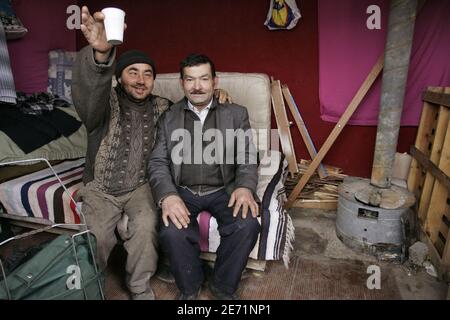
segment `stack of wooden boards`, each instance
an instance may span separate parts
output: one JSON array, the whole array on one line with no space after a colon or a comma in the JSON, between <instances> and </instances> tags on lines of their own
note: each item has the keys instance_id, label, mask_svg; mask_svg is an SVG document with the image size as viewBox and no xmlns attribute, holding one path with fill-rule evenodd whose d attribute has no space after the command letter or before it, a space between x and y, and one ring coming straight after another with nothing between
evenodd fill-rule
<instances>
[{"instance_id":1,"label":"stack of wooden boards","mask_svg":"<svg viewBox=\"0 0 450 320\"><path fill-rule=\"evenodd\" d=\"M311 161L301 159L299 163L296 158L295 150L291 135L290 128L292 124L288 119L285 104L285 100L287 105L309 153L312 159L317 156L317 151L311 138L293 97L287 85L281 85L279 80L272 80L272 103L276 120L282 148L288 163L288 170L290 174L285 183L286 192L289 196L295 187L308 170ZM294 207L313 208L328 210L336 210L337 206L338 196L337 187L343 180L344 176L341 169L334 167L326 166L320 163L316 171L315 169L309 181L301 191L293 204Z\"/></svg>"},{"instance_id":2,"label":"stack of wooden boards","mask_svg":"<svg viewBox=\"0 0 450 320\"><path fill-rule=\"evenodd\" d=\"M272 79L271 90L273 108L275 115L282 148L288 162L288 169L292 177L298 176L300 179L290 191L285 207L289 208L302 203L301 199L301 194L304 189L317 170L320 179L326 179L329 175L326 168L320 163L324 158L351 117L377 78L381 73L384 63L384 57L380 56L376 63L349 104L339 120L317 153L292 96L289 91L286 85L281 86L280 81ZM290 124L287 117L283 97L283 95L287 103L308 150L312 160L305 172L300 174L290 133ZM335 200L325 199L330 201L334 201L334 205L329 207L332 209L337 208L337 196Z\"/></svg>"},{"instance_id":3,"label":"stack of wooden boards","mask_svg":"<svg viewBox=\"0 0 450 320\"><path fill-rule=\"evenodd\" d=\"M336 210L338 201L338 187L346 176L340 168L325 165L325 169L328 174L326 178L321 178L316 171L305 186L293 205L294 207L311 208L326 210ZM292 177L288 176L285 182L285 187L287 194L290 194L302 175L306 172L311 162L311 161L301 159L298 168L299 172Z\"/></svg>"}]
</instances>

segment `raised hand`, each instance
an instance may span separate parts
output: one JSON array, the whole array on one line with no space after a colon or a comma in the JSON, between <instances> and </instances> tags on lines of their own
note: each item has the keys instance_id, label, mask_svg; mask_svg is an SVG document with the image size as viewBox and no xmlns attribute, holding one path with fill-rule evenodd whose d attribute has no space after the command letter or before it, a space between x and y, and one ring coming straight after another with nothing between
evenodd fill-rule
<instances>
[{"instance_id":1,"label":"raised hand","mask_svg":"<svg viewBox=\"0 0 450 320\"><path fill-rule=\"evenodd\" d=\"M106 34L104 24L104 15L100 12L96 12L92 17L87 6L83 6L82 9L81 30L83 34L88 42L96 52L96 60L100 62L106 61L113 46L107 42Z\"/></svg>"},{"instance_id":2,"label":"raised hand","mask_svg":"<svg viewBox=\"0 0 450 320\"><path fill-rule=\"evenodd\" d=\"M86 39L91 46L97 51L103 53L109 52L112 49L112 45L107 42L106 34L104 26L104 15L100 12L96 12L92 17L87 6L83 6L82 9L81 30Z\"/></svg>"}]
</instances>

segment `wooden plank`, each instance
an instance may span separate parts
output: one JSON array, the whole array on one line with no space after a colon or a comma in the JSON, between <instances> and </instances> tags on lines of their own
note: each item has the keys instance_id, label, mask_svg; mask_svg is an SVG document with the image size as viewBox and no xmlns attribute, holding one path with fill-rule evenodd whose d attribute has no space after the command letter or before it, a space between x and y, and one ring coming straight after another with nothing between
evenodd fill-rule
<instances>
[{"instance_id":1,"label":"wooden plank","mask_svg":"<svg viewBox=\"0 0 450 320\"><path fill-rule=\"evenodd\" d=\"M449 121L450 110L448 108L441 106L439 109L438 119L436 125L434 129L434 138L433 138L431 154L430 153L429 159L434 165L439 165L440 160L442 151L446 137ZM418 215L420 221L425 222L427 219L427 215L430 204L433 189L435 181L434 175L430 172L427 173L423 184L421 198L420 196Z\"/></svg>"},{"instance_id":2,"label":"wooden plank","mask_svg":"<svg viewBox=\"0 0 450 320\"><path fill-rule=\"evenodd\" d=\"M448 209L447 200L449 196L450 187L449 183L450 179L450 129L449 120L447 119L446 133L444 139L444 145L438 161L438 168L441 174L445 176L444 181L448 181L446 186L440 180L436 180L430 199L429 206L427 207L425 223L425 230L429 235L432 242L436 241L438 237L438 232L441 224L443 223L442 218L446 213ZM441 107L446 109L447 113L450 111L447 107Z\"/></svg>"},{"instance_id":3,"label":"wooden plank","mask_svg":"<svg viewBox=\"0 0 450 320\"><path fill-rule=\"evenodd\" d=\"M449 231L447 234L447 240L443 251L442 258L442 264L448 268L446 269L450 271L450 228Z\"/></svg>"},{"instance_id":4,"label":"wooden plank","mask_svg":"<svg viewBox=\"0 0 450 320\"><path fill-rule=\"evenodd\" d=\"M13 215L0 213L0 218L6 218L10 224L26 228L33 229L39 229L53 225L50 221L43 219L28 217L30 218L15 216ZM80 232L82 229L83 224L79 227L71 225L63 225L47 230L44 232L59 234L74 234Z\"/></svg>"},{"instance_id":5,"label":"wooden plank","mask_svg":"<svg viewBox=\"0 0 450 320\"><path fill-rule=\"evenodd\" d=\"M272 102L276 120L282 148L288 162L288 170L292 175L298 172L296 156L290 131L288 118L287 116L282 94L280 82L279 80L273 80L271 84Z\"/></svg>"},{"instance_id":6,"label":"wooden plank","mask_svg":"<svg viewBox=\"0 0 450 320\"><path fill-rule=\"evenodd\" d=\"M296 199L292 207L299 208L319 209L323 210L332 211L336 211L337 209L338 204L338 200L326 200L304 199Z\"/></svg>"},{"instance_id":7,"label":"wooden plank","mask_svg":"<svg viewBox=\"0 0 450 320\"><path fill-rule=\"evenodd\" d=\"M19 216L10 214L0 213L0 218L4 218L9 220L12 221L18 221L22 222L27 223L30 225L34 225L36 227L44 227L56 224L48 220L40 218ZM72 230L80 231L84 225L76 225L69 224L65 225L61 225L60 228L62 228Z\"/></svg>"},{"instance_id":8,"label":"wooden plank","mask_svg":"<svg viewBox=\"0 0 450 320\"><path fill-rule=\"evenodd\" d=\"M282 91L285 99L287 103L298 128L312 160L316 157L317 153L316 149L303 120L293 97L287 85L282 85ZM320 164L318 169L318 173L321 179L325 178L329 175L326 170L322 164Z\"/></svg>"},{"instance_id":9,"label":"wooden plank","mask_svg":"<svg viewBox=\"0 0 450 320\"><path fill-rule=\"evenodd\" d=\"M438 235L436 240L430 239L433 242L441 256L443 260L445 256L445 248L449 241L448 234L449 236L449 229L450 229L446 223L444 223L444 216L446 219L446 215L444 214L441 218L441 219L437 233Z\"/></svg>"},{"instance_id":10,"label":"wooden plank","mask_svg":"<svg viewBox=\"0 0 450 320\"><path fill-rule=\"evenodd\" d=\"M450 178L437 166L430 161L423 153L418 150L413 146L411 146L410 151L411 156L427 171L432 173L433 174L435 178L439 180L443 186L449 190L450 190Z\"/></svg>"},{"instance_id":11,"label":"wooden plank","mask_svg":"<svg viewBox=\"0 0 450 320\"><path fill-rule=\"evenodd\" d=\"M415 142L415 147L429 158L431 151L429 147L432 142L433 136L433 127L435 126L436 118L438 114L438 107L428 102L424 102L417 134ZM414 194L418 200L420 199L421 191L425 177L423 174L423 169L417 161L416 159L412 159L407 183L408 185L408 190ZM433 87L429 87L426 91L435 92L443 92L443 88Z\"/></svg>"},{"instance_id":12,"label":"wooden plank","mask_svg":"<svg viewBox=\"0 0 450 320\"><path fill-rule=\"evenodd\" d=\"M439 105L444 106L450 107L450 93L446 92L447 93L442 93L430 91L425 91L422 96L422 100L427 102Z\"/></svg>"},{"instance_id":13,"label":"wooden plank","mask_svg":"<svg viewBox=\"0 0 450 320\"><path fill-rule=\"evenodd\" d=\"M384 56L381 56L363 83L340 119L332 131L307 170L291 193L286 203L287 208L291 207L306 184L337 138L365 96L383 68L384 60Z\"/></svg>"}]
</instances>

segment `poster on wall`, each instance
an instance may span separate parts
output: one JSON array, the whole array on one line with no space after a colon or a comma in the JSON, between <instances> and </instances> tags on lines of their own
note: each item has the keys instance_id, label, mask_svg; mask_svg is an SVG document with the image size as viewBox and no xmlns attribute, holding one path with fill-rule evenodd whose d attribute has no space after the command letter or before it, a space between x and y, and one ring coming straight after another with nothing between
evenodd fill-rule
<instances>
[{"instance_id":1,"label":"poster on wall","mask_svg":"<svg viewBox=\"0 0 450 320\"><path fill-rule=\"evenodd\" d=\"M268 27L269 30L276 30L291 29L295 27L297 23L301 16L300 11L298 8L295 0L270 0L270 6L267 18L264 24Z\"/></svg>"}]
</instances>

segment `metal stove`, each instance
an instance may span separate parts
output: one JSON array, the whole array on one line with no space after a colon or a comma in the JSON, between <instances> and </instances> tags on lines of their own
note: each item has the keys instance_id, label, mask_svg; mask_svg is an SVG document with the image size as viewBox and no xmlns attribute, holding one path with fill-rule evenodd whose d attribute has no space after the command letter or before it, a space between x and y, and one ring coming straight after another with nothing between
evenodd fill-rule
<instances>
[{"instance_id":1,"label":"metal stove","mask_svg":"<svg viewBox=\"0 0 450 320\"><path fill-rule=\"evenodd\" d=\"M343 243L355 250L375 255L380 260L403 262L405 257L407 240L411 232L411 226L414 226L414 216L411 207L415 202L414 196L405 189L394 185L387 189L380 189L370 185L370 180L356 177L346 177L339 188L339 198L336 223L336 234ZM383 199L378 207L370 205L370 196Z\"/></svg>"}]
</instances>

